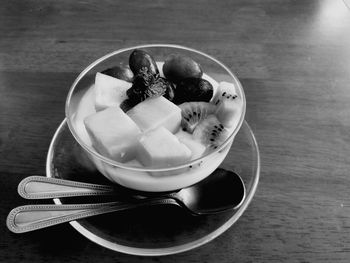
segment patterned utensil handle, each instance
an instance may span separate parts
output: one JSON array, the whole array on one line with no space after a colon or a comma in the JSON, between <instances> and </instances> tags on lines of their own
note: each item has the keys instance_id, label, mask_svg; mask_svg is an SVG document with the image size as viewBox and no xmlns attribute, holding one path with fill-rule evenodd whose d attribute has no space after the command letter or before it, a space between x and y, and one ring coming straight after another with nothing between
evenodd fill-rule
<instances>
[{"instance_id":1,"label":"patterned utensil handle","mask_svg":"<svg viewBox=\"0 0 350 263\"><path fill-rule=\"evenodd\" d=\"M47 205L28 205L15 208L11 210L7 218L7 226L9 230L15 233L22 233L44 228L55 225L75 220L102 214L129 209L132 209L144 206L168 204L179 205L176 201L170 198L157 198L155 199L139 200L131 203L121 202L98 203L90 204L77 204L57 205L53 204Z\"/></svg>"},{"instance_id":2,"label":"patterned utensil handle","mask_svg":"<svg viewBox=\"0 0 350 263\"><path fill-rule=\"evenodd\" d=\"M55 178L51 178L42 176L29 176L22 180L18 186L18 191L19 195L26 199L48 199L65 197L84 196L109 195L115 194L115 190L112 186L93 184L86 183L67 180Z\"/></svg>"}]
</instances>

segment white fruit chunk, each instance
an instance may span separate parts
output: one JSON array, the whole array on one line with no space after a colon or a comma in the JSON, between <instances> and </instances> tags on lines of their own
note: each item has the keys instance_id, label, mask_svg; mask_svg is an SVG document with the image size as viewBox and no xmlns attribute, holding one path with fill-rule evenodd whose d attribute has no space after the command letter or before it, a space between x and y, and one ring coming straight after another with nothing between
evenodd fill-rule
<instances>
[{"instance_id":1,"label":"white fruit chunk","mask_svg":"<svg viewBox=\"0 0 350 263\"><path fill-rule=\"evenodd\" d=\"M115 107L119 106L126 98L127 100L126 90L132 86L132 83L127 82L98 72L95 78L95 107L96 111L101 111L108 107Z\"/></svg>"},{"instance_id":2,"label":"white fruit chunk","mask_svg":"<svg viewBox=\"0 0 350 263\"><path fill-rule=\"evenodd\" d=\"M89 136L85 128L84 121L84 119L88 116L93 114L96 113L95 106L95 88L93 84L86 92L86 90L80 91L72 96L71 106L72 105L77 105L75 113L72 120L77 134L82 141L86 144L90 146L92 144Z\"/></svg>"},{"instance_id":3,"label":"white fruit chunk","mask_svg":"<svg viewBox=\"0 0 350 263\"><path fill-rule=\"evenodd\" d=\"M162 96L157 97L148 98L135 106L126 113L135 121L135 122L144 133L152 129L162 126L169 130L170 132L175 133L178 129L180 125L181 121L181 109L173 103L168 100Z\"/></svg>"},{"instance_id":4,"label":"white fruit chunk","mask_svg":"<svg viewBox=\"0 0 350 263\"><path fill-rule=\"evenodd\" d=\"M86 129L96 150L101 154L114 160L121 162L125 162L134 158L136 153L137 139L141 133L137 125L118 107L111 107L87 117L84 121Z\"/></svg>"},{"instance_id":5,"label":"white fruit chunk","mask_svg":"<svg viewBox=\"0 0 350 263\"><path fill-rule=\"evenodd\" d=\"M146 166L159 167L167 167L176 165L184 163L191 159L191 150L186 146L179 141L177 137L165 128L164 127L160 127L143 134L140 138L139 143L137 157L140 162Z\"/></svg>"},{"instance_id":6,"label":"white fruit chunk","mask_svg":"<svg viewBox=\"0 0 350 263\"><path fill-rule=\"evenodd\" d=\"M185 131L181 130L179 130L175 135L179 140L180 142L184 144L191 150L192 154L191 159L193 160L201 157L206 150L206 146L197 140L189 133Z\"/></svg>"},{"instance_id":7,"label":"white fruit chunk","mask_svg":"<svg viewBox=\"0 0 350 263\"><path fill-rule=\"evenodd\" d=\"M242 102L237 93L235 87L233 83L225 82L220 82L219 84L218 91L213 101L217 108L216 115L219 120L224 126L229 128L237 125L241 114L242 106Z\"/></svg>"},{"instance_id":8,"label":"white fruit chunk","mask_svg":"<svg viewBox=\"0 0 350 263\"><path fill-rule=\"evenodd\" d=\"M229 82L223 81L219 83L218 89L212 101L214 105L218 105L219 104L224 100L233 101L236 97L237 99L238 95L234 84Z\"/></svg>"},{"instance_id":9,"label":"white fruit chunk","mask_svg":"<svg viewBox=\"0 0 350 263\"><path fill-rule=\"evenodd\" d=\"M239 99L236 100L238 101L229 101L225 100L220 103L217 109L216 114L220 122L226 127L231 128L229 127L234 127L238 124L241 113L242 107L241 103Z\"/></svg>"}]
</instances>

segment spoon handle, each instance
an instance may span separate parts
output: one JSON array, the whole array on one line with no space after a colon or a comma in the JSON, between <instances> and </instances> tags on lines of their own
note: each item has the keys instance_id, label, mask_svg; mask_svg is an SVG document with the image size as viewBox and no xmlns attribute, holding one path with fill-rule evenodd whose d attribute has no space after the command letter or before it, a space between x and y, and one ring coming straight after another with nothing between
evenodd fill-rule
<instances>
[{"instance_id":1,"label":"spoon handle","mask_svg":"<svg viewBox=\"0 0 350 263\"><path fill-rule=\"evenodd\" d=\"M22 180L18 186L18 191L19 195L26 199L47 199L65 197L81 196L102 195L106 195L115 194L115 190L112 186L92 184L73 181L55 178L50 178L42 176L29 176Z\"/></svg>"},{"instance_id":2,"label":"spoon handle","mask_svg":"<svg viewBox=\"0 0 350 263\"><path fill-rule=\"evenodd\" d=\"M158 198L156 199L151 199L139 201L131 203L121 202L98 203L90 204L75 204L57 205L53 204L49 205L26 205L17 207L10 211L6 222L9 230L15 233L22 233L32 231L67 222L97 215L141 207L147 205L154 205L169 204L178 205L178 203L172 199L164 198Z\"/></svg>"}]
</instances>

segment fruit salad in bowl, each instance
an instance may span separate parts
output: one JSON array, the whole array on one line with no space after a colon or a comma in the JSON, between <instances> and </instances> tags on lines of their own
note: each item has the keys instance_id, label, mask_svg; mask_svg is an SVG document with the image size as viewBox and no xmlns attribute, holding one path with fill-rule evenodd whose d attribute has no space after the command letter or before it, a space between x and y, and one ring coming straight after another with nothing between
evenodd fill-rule
<instances>
[{"instance_id":1,"label":"fruit salad in bowl","mask_svg":"<svg viewBox=\"0 0 350 263\"><path fill-rule=\"evenodd\" d=\"M71 87L66 102L66 116L69 128L76 140L84 149L86 154L98 171L111 181L131 189L152 192L172 191L186 187L198 182L213 172L225 158L244 119L246 103L244 93L240 83L233 73L219 61L208 55L197 50L175 45L145 45L115 51L95 61L80 74Z\"/></svg>"}]
</instances>

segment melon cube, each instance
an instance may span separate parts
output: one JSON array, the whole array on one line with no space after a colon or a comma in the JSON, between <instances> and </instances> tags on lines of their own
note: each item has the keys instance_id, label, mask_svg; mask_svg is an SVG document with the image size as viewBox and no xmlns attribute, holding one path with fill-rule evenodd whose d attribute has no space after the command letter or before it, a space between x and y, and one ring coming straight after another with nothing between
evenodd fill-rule
<instances>
[{"instance_id":1,"label":"melon cube","mask_svg":"<svg viewBox=\"0 0 350 263\"><path fill-rule=\"evenodd\" d=\"M95 89L93 84L87 91L85 90L80 91L72 96L72 100L71 104L73 105L77 105L76 108L75 113L72 120L76 131L78 136L82 139L84 143L90 146L92 144L89 136L86 130L84 123L84 119L88 116L93 114L96 113L95 106Z\"/></svg>"},{"instance_id":2,"label":"melon cube","mask_svg":"<svg viewBox=\"0 0 350 263\"><path fill-rule=\"evenodd\" d=\"M132 86L132 83L127 82L101 73L97 73L95 79L95 107L96 111L101 111L108 107L114 107L119 106L126 98L127 100L126 90Z\"/></svg>"},{"instance_id":3,"label":"melon cube","mask_svg":"<svg viewBox=\"0 0 350 263\"><path fill-rule=\"evenodd\" d=\"M138 137L141 133L137 125L118 107L111 107L96 113L85 118L84 123L87 131L91 139L94 148L101 154L114 160L121 162L125 162L135 158Z\"/></svg>"},{"instance_id":4,"label":"melon cube","mask_svg":"<svg viewBox=\"0 0 350 263\"><path fill-rule=\"evenodd\" d=\"M191 152L189 148L178 140L177 137L165 128L164 127L160 127L143 134L140 138L137 155L137 159L145 166L166 167L177 165L187 162L191 159Z\"/></svg>"},{"instance_id":5,"label":"melon cube","mask_svg":"<svg viewBox=\"0 0 350 263\"><path fill-rule=\"evenodd\" d=\"M240 101L237 97L234 101L224 100L219 104L217 109L216 111L216 115L219 121L226 127L231 128L229 127L234 127L238 124L240 115L241 115L242 106Z\"/></svg>"},{"instance_id":6,"label":"melon cube","mask_svg":"<svg viewBox=\"0 0 350 263\"><path fill-rule=\"evenodd\" d=\"M179 107L162 96L157 97L149 98L141 102L128 111L127 113L135 122L144 133L152 129L162 126L169 130L170 132L175 133L180 126L181 120L181 110Z\"/></svg>"},{"instance_id":7,"label":"melon cube","mask_svg":"<svg viewBox=\"0 0 350 263\"><path fill-rule=\"evenodd\" d=\"M184 144L190 149L192 153L191 158L193 160L201 157L206 150L207 148L204 144L197 140L189 133L180 129L175 135L179 140L180 142Z\"/></svg>"}]
</instances>

